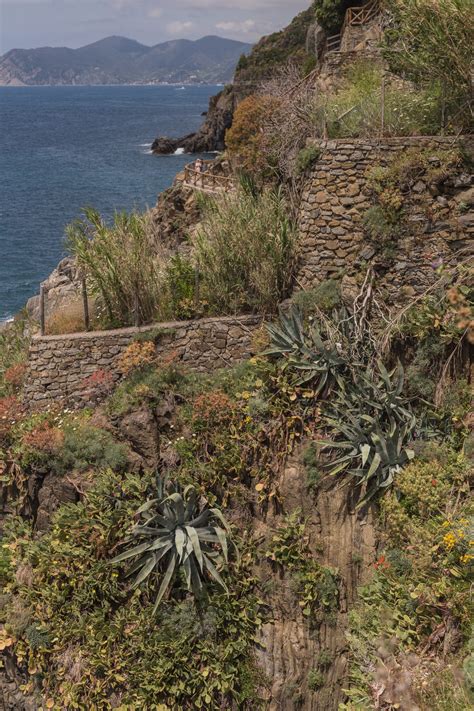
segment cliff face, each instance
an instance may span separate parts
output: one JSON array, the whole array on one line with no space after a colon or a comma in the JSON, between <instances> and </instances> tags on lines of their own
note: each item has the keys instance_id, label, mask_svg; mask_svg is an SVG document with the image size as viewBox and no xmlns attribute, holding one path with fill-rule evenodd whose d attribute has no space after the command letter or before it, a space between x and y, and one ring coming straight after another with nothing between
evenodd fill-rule
<instances>
[{"instance_id":1,"label":"cliff face","mask_svg":"<svg viewBox=\"0 0 474 711\"><path fill-rule=\"evenodd\" d=\"M199 153L220 151L224 149L225 132L232 124L233 113L236 103L236 96L232 87L226 87L223 91L210 99L208 112L204 123L197 132L175 139L164 137L159 137L152 143L152 151L158 154L168 154L173 153L179 148L183 148L185 153Z\"/></svg>"}]
</instances>

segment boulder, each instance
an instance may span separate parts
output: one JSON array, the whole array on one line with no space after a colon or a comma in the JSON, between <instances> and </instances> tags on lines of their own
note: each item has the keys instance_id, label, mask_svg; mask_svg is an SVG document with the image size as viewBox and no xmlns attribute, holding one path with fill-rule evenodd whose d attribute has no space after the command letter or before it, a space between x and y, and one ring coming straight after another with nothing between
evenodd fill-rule
<instances>
[{"instance_id":1,"label":"boulder","mask_svg":"<svg viewBox=\"0 0 474 711\"><path fill-rule=\"evenodd\" d=\"M58 265L49 276L42 284L47 290L47 296L46 305L48 317L52 317L57 311L77 301L81 295L81 284L77 266L74 258L70 257L65 257ZM39 321L40 317L40 297L37 295L29 299L26 306L27 311L30 317L35 321Z\"/></svg>"},{"instance_id":2,"label":"boulder","mask_svg":"<svg viewBox=\"0 0 474 711\"><path fill-rule=\"evenodd\" d=\"M152 411L147 408L144 408L126 415L120 424L120 430L124 438L128 441L135 452L141 456L146 467L150 469L156 469L158 465L160 452L159 430L157 422Z\"/></svg>"},{"instance_id":3,"label":"boulder","mask_svg":"<svg viewBox=\"0 0 474 711\"><path fill-rule=\"evenodd\" d=\"M38 507L36 517L36 529L40 531L46 531L50 526L51 515L62 505L66 503L74 503L80 498L77 490L71 481L67 478L58 476L54 474L48 474L44 479L41 487L38 493Z\"/></svg>"}]
</instances>

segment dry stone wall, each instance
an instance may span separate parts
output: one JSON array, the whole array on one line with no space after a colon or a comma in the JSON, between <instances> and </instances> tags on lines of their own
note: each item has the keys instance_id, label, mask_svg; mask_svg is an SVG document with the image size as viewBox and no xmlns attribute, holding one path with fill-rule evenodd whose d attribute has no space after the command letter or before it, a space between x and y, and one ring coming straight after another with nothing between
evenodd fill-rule
<instances>
[{"instance_id":1,"label":"dry stone wall","mask_svg":"<svg viewBox=\"0 0 474 711\"><path fill-rule=\"evenodd\" d=\"M242 316L237 317L224 317L156 324L152 326L56 336L34 337L30 346L29 365L25 388L25 401L33 408L42 407L51 403L66 404L71 407L81 406L87 402L87 390L86 379L98 371L109 373L116 382L121 376L119 365L120 356L132 341L144 336L155 342L158 361L171 359L196 371L209 371L235 363L251 355L253 334L261 325L261 316Z\"/></svg>"},{"instance_id":2,"label":"dry stone wall","mask_svg":"<svg viewBox=\"0 0 474 711\"><path fill-rule=\"evenodd\" d=\"M438 276L434 267L442 262L448 265L456 263L472 254L474 227L474 213L456 210L456 201L449 196L430 194L430 187L421 181L414 185L408 197L405 220L409 227L398 241L390 258L381 258L379 245L369 239L363 225L364 215L374 203L368 184L367 170L377 165L386 166L398 155L412 148L436 150L455 147L452 137L407 137L376 140L342 139L312 142L321 153L308 176L303 193L299 218L301 256L297 283L305 289L311 288L330 277L353 274L372 262L377 265L378 285L386 291L389 299L396 301L423 291ZM460 191L470 191L472 176L461 174L454 183Z\"/></svg>"}]
</instances>

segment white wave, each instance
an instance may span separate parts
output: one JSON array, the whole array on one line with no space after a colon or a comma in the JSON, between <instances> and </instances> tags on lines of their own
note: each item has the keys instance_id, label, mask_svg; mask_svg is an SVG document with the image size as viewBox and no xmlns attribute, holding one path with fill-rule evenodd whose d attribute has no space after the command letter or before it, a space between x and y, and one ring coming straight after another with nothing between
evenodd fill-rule
<instances>
[{"instance_id":1,"label":"white wave","mask_svg":"<svg viewBox=\"0 0 474 711\"><path fill-rule=\"evenodd\" d=\"M146 147L148 148L152 146L152 142L147 142L149 143L145 143L139 144L141 148L142 147Z\"/></svg>"},{"instance_id":2,"label":"white wave","mask_svg":"<svg viewBox=\"0 0 474 711\"><path fill-rule=\"evenodd\" d=\"M185 149L183 147L179 147L175 150L174 155L183 155L185 153Z\"/></svg>"},{"instance_id":3,"label":"white wave","mask_svg":"<svg viewBox=\"0 0 474 711\"><path fill-rule=\"evenodd\" d=\"M178 91L185 90L185 87L183 86L179 87L176 87L175 91L176 89Z\"/></svg>"},{"instance_id":4,"label":"white wave","mask_svg":"<svg viewBox=\"0 0 474 711\"><path fill-rule=\"evenodd\" d=\"M150 149L145 150L140 152L145 155L149 155L153 154L153 151Z\"/></svg>"}]
</instances>

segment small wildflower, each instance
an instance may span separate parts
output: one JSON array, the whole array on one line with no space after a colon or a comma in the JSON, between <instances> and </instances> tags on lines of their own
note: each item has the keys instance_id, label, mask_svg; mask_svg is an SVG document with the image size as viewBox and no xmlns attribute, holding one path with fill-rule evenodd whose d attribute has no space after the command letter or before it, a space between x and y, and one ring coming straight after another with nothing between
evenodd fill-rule
<instances>
[{"instance_id":1,"label":"small wildflower","mask_svg":"<svg viewBox=\"0 0 474 711\"><path fill-rule=\"evenodd\" d=\"M450 551L453 549L456 544L456 538L453 532L448 532L443 538L443 542L447 550Z\"/></svg>"}]
</instances>

